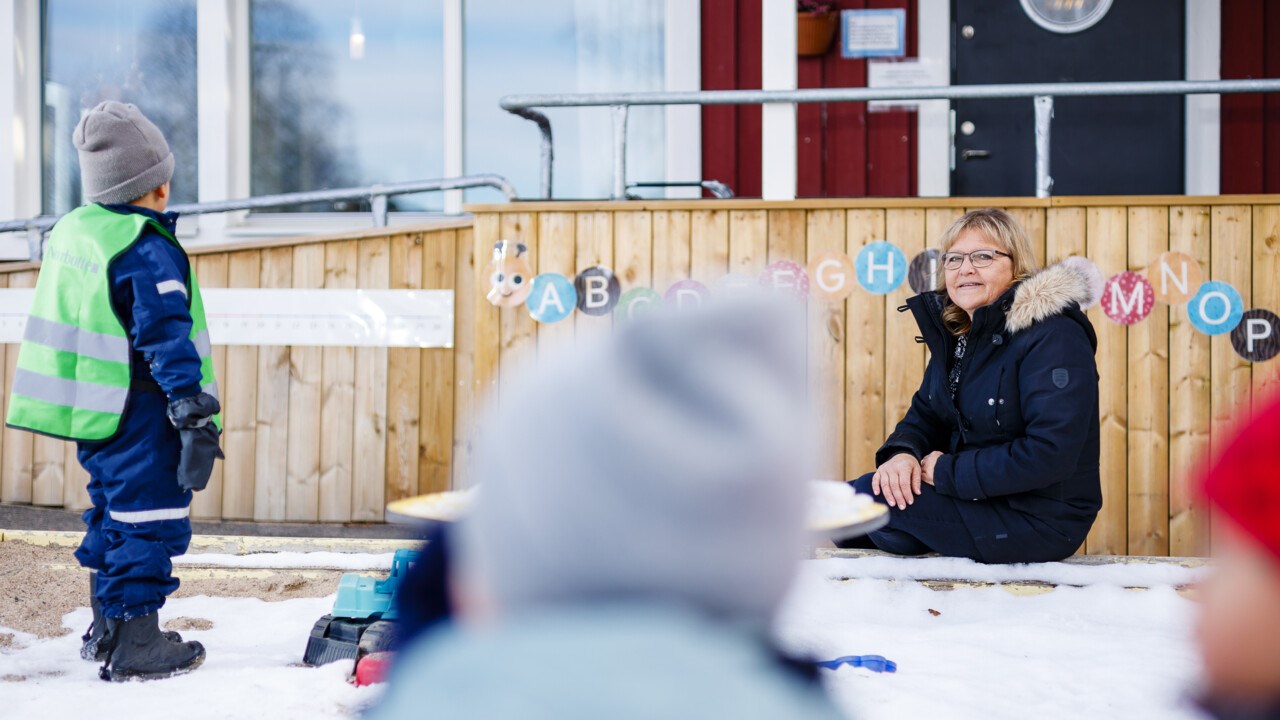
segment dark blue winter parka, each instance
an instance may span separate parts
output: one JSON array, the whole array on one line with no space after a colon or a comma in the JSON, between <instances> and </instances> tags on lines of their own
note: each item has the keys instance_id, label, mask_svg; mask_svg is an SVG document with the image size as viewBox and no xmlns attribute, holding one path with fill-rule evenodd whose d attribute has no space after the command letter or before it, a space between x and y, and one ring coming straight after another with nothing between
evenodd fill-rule
<instances>
[{"instance_id":1,"label":"dark blue winter parka","mask_svg":"<svg viewBox=\"0 0 1280 720\"><path fill-rule=\"evenodd\" d=\"M932 474L938 494L957 498L959 511L985 562L1056 561L1074 553L1084 540L1100 508L1098 372L1094 357L1097 345L1095 330L1079 306L1088 300L1090 283L1086 273L1068 264L1056 264L1013 286L992 304L975 310L954 403L947 386L948 364L958 340L943 325L944 290L917 295L907 301L931 354L922 382L906 414L877 454L876 466L904 451L919 459L936 450L943 452ZM1027 544L1028 531L1043 542ZM1015 548L1009 538L1022 538Z\"/></svg>"}]
</instances>

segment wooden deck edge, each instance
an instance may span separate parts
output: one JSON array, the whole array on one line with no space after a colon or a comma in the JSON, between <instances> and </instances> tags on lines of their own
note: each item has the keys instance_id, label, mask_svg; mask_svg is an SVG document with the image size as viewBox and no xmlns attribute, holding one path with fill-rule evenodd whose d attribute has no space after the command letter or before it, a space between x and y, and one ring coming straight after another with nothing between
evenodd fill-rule
<instances>
[{"instance_id":1,"label":"wooden deck edge","mask_svg":"<svg viewBox=\"0 0 1280 720\"><path fill-rule=\"evenodd\" d=\"M1210 564L1210 558L1198 557L1127 556L1115 555L1076 555L1062 560L1064 564L1084 566L1120 565L1173 565L1189 568L1205 567ZM844 549L830 548L815 548L814 559L850 559L880 557L890 558L901 557L877 550ZM941 557L935 553L924 557Z\"/></svg>"},{"instance_id":2,"label":"wooden deck edge","mask_svg":"<svg viewBox=\"0 0 1280 720\"><path fill-rule=\"evenodd\" d=\"M482 203L465 205L464 210L471 214L496 213L678 210L801 210L824 209L941 208L1013 207L1026 208L1099 207L1257 205L1280 204L1280 194L1252 194L1244 195L1182 196L1178 195L1122 196L1058 196L1046 198L1022 197L879 197L799 199L786 201L766 201L756 198L663 200L657 199L619 201L601 200L519 200L509 203Z\"/></svg>"},{"instance_id":3,"label":"wooden deck edge","mask_svg":"<svg viewBox=\"0 0 1280 720\"><path fill-rule=\"evenodd\" d=\"M406 540L330 538L193 535L188 554L212 553L241 555L275 552L390 553L398 549L415 549L421 546L420 541ZM21 542L33 545L56 547L77 547L84 536L83 532L0 530L0 542Z\"/></svg>"}]
</instances>

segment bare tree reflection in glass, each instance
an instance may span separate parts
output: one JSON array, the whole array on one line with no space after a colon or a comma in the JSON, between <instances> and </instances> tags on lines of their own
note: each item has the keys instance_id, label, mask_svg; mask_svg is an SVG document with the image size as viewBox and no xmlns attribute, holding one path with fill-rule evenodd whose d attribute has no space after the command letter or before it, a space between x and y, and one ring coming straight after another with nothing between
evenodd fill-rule
<instances>
[{"instance_id":1,"label":"bare tree reflection in glass","mask_svg":"<svg viewBox=\"0 0 1280 720\"><path fill-rule=\"evenodd\" d=\"M258 0L252 4L252 96L251 185L254 196L357 185L354 159L340 148L353 148L347 114L342 105L330 98L333 80L331 43L318 42L317 24L299 3L282 0ZM367 203L324 203L286 208L300 212L368 210Z\"/></svg>"}]
</instances>

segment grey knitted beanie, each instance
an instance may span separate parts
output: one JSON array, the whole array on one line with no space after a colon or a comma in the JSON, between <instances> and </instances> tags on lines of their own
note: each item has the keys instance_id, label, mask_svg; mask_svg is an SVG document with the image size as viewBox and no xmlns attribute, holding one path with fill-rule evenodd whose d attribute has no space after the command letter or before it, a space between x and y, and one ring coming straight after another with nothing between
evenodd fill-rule
<instances>
[{"instance_id":1,"label":"grey knitted beanie","mask_svg":"<svg viewBox=\"0 0 1280 720\"><path fill-rule=\"evenodd\" d=\"M478 497L472 515L461 523L461 576L506 616L536 609L603 602L675 602L720 616L756 624L768 622L802 556L809 450L803 309L753 303L716 306L676 317L660 310L625 324L597 346L581 339L564 357L541 358L529 376L503 387L499 409L483 428L477 458Z\"/></svg>"},{"instance_id":2,"label":"grey knitted beanie","mask_svg":"<svg viewBox=\"0 0 1280 720\"><path fill-rule=\"evenodd\" d=\"M79 154L84 198L86 202L123 203L137 199L170 180L174 172L175 160L162 133L135 105L106 100L85 114L74 130L73 142Z\"/></svg>"}]
</instances>

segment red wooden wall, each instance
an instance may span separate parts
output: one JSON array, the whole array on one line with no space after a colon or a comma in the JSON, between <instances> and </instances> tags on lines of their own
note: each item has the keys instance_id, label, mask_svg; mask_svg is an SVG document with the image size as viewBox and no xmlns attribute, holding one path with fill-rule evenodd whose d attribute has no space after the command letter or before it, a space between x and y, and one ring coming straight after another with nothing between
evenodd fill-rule
<instances>
[{"instance_id":1,"label":"red wooden wall","mask_svg":"<svg viewBox=\"0 0 1280 720\"><path fill-rule=\"evenodd\" d=\"M1280 193L1280 94L1273 93L1262 95L1223 95L1221 103L1221 193ZM1273 0L1222 0L1221 75L1222 79L1280 78L1280 3Z\"/></svg>"},{"instance_id":2,"label":"red wooden wall","mask_svg":"<svg viewBox=\"0 0 1280 720\"><path fill-rule=\"evenodd\" d=\"M914 196L916 192L916 113L903 111L867 113L864 103L799 104L797 122L797 192L802 197ZM702 89L759 89L761 85L761 0L701 0ZM758 197L761 192L761 115L759 106L715 106L702 109L702 177L727 182L740 197ZM866 86L866 61L841 59L837 39L824 57L799 59L798 86L802 88ZM908 58L917 55L916 0L838 0L839 9L902 8L906 10Z\"/></svg>"}]
</instances>

